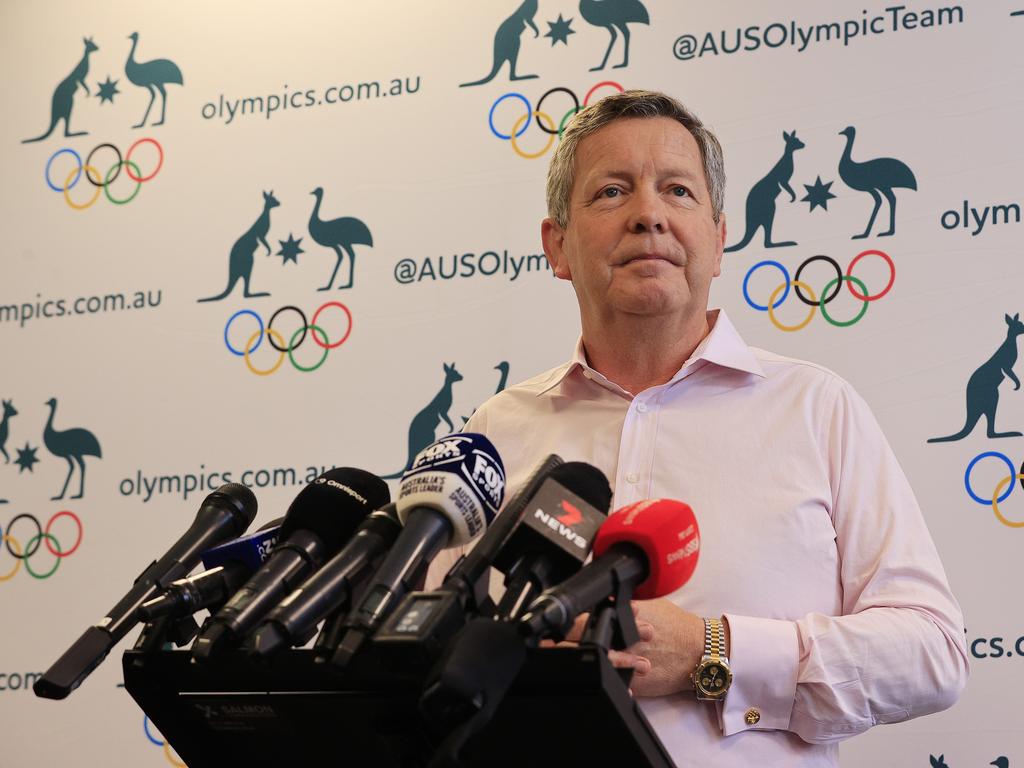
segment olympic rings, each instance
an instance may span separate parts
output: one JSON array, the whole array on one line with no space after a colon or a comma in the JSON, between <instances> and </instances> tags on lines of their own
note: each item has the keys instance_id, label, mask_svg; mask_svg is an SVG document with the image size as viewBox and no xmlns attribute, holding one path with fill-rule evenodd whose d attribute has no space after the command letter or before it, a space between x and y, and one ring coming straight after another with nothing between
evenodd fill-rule
<instances>
[{"instance_id":1,"label":"olympic rings","mask_svg":"<svg viewBox=\"0 0 1024 768\"><path fill-rule=\"evenodd\" d=\"M318 319L321 311L328 307L335 307L341 309L346 315L348 323L348 329L341 339L335 343L326 345L325 349L332 349L342 345L348 338L352 329L352 315L346 306L340 302L336 301L329 301L322 305L313 315L312 324L316 325ZM314 341L319 344L316 340L314 336Z\"/></svg>"},{"instance_id":2,"label":"olympic rings","mask_svg":"<svg viewBox=\"0 0 1024 768\"><path fill-rule=\"evenodd\" d=\"M799 281L801 273L806 266L816 261L822 260L827 262L832 265L836 272L837 278L842 278L843 274L842 270L837 261L826 255L820 254L811 257L803 262L797 270L794 276L795 281ZM810 305L818 305L817 299L812 301L805 298L798 287L795 290L797 297L804 303ZM840 290L840 285L837 283L834 293L826 298L825 303L830 302Z\"/></svg>"},{"instance_id":3,"label":"olympic rings","mask_svg":"<svg viewBox=\"0 0 1024 768\"><path fill-rule=\"evenodd\" d=\"M780 270L783 274L785 291L777 304L771 305L774 310L788 297L790 282L789 273L782 264L776 261L766 260L756 264L749 270L744 278L742 288L744 297L748 304L759 311L768 311L769 305L762 306L757 304L750 298L748 290L748 284L751 277L756 270L763 266L773 266Z\"/></svg>"},{"instance_id":4,"label":"olympic rings","mask_svg":"<svg viewBox=\"0 0 1024 768\"><path fill-rule=\"evenodd\" d=\"M68 148L64 148L57 151L51 155L46 164L44 172L44 177L47 184L54 192L61 192L63 188L54 185L50 178L50 168L52 163L59 155L67 153L73 156L77 162L78 168L74 182L70 182L72 187L77 183L81 174L83 165L81 157L75 150ZM65 186L68 186L66 181Z\"/></svg>"},{"instance_id":5,"label":"olympic rings","mask_svg":"<svg viewBox=\"0 0 1024 768\"><path fill-rule=\"evenodd\" d=\"M34 515L27 513L21 513L13 517L8 524L5 531L0 531L0 539L4 544L8 553L15 559L15 565L10 571L0 576L0 582L8 581L17 573L23 561L27 572L36 579L47 579L55 573L63 559L75 553L81 544L84 530L80 518L69 510L63 510L52 515L44 527ZM69 517L79 529L73 545L67 549L62 549L59 541L51 531L53 524L61 517ZM52 568L48 571L41 573L33 570L29 559L37 553L44 542L49 551L56 559ZM23 549L20 541L11 534L12 527L21 519L28 519L36 526L36 533L28 539Z\"/></svg>"},{"instance_id":6,"label":"olympic rings","mask_svg":"<svg viewBox=\"0 0 1024 768\"><path fill-rule=\"evenodd\" d=\"M554 141L558 131L554 130L554 126L551 117L537 109L534 113L538 121L543 117L553 129L545 132L549 133L548 140L545 146L537 152L533 153L526 153L519 147L516 141L516 132L521 124L528 120L530 116L529 114L524 115L519 118L513 128L511 143L514 150L519 156L525 159L535 159L547 153Z\"/></svg>"},{"instance_id":7,"label":"olympic rings","mask_svg":"<svg viewBox=\"0 0 1024 768\"><path fill-rule=\"evenodd\" d=\"M859 313L852 319L848 321L838 321L829 316L828 312L825 308L828 302L823 299L821 305L822 316L831 324L838 327L847 327L856 323L862 318L867 309L870 299L866 299ZM848 275L844 275L839 278L833 278L826 286L823 293L827 294L829 289L834 285L838 288L841 281L846 281L849 283L856 282L866 294L867 290L866 285L859 279ZM850 291L857 295L851 287Z\"/></svg>"},{"instance_id":8,"label":"olympic rings","mask_svg":"<svg viewBox=\"0 0 1024 768\"><path fill-rule=\"evenodd\" d=\"M264 331L264 327L262 319L255 311L244 309L236 312L229 318L225 326L224 333L224 341L229 351L233 354L242 357L246 352L239 351L232 347L228 338L228 332L232 323L237 317L247 314L256 319L260 326L259 333L260 341L250 350L246 351L254 353L262 342L262 338Z\"/></svg>"},{"instance_id":9,"label":"olympic rings","mask_svg":"<svg viewBox=\"0 0 1024 768\"><path fill-rule=\"evenodd\" d=\"M113 197L109 190L109 185L111 181L111 172L113 172L115 178L120 172L121 165L124 165L128 176L131 177L131 168L135 168L136 172L140 171L138 167L132 160L122 160L108 172L103 185L103 190L108 200L117 205L122 205L127 203L134 199L142 185L141 182L137 182L136 188L127 198L119 200Z\"/></svg>"},{"instance_id":10,"label":"olympic rings","mask_svg":"<svg viewBox=\"0 0 1024 768\"><path fill-rule=\"evenodd\" d=\"M158 747L162 747L163 751L168 762L177 768L186 768L186 764L172 754L171 748L168 742L155 738L150 731L149 726L150 722L148 716L144 714L143 728L145 736L149 742Z\"/></svg>"},{"instance_id":11,"label":"olympic rings","mask_svg":"<svg viewBox=\"0 0 1024 768\"><path fill-rule=\"evenodd\" d=\"M330 351L342 345L350 337L353 325L352 315L348 307L338 301L327 301L317 309L310 321L299 307L286 304L275 311L266 325L259 314L249 309L239 310L229 317L224 327L223 340L229 352L244 359L247 368L255 375L266 376L276 372L287 357L295 369L304 373L315 371L323 365ZM258 323L258 329L249 335L241 351L231 344L229 335L233 322L242 315L249 315ZM320 323L320 317L324 310L332 307L340 309L346 317L347 326L334 343ZM319 360L311 365L303 365L296 360L294 353L306 340L308 332L315 345L322 348L323 352ZM285 311L291 311L297 314L301 322L288 341L273 326L278 317ZM251 358L262 343L264 336L268 339L270 346L278 352L277 360L267 368L257 368Z\"/></svg>"},{"instance_id":12,"label":"olympic rings","mask_svg":"<svg viewBox=\"0 0 1024 768\"><path fill-rule=\"evenodd\" d=\"M847 276L851 276L853 267L863 257L869 255L877 255L883 258L887 263L890 269L891 275L886 287L879 293L873 296L862 296L857 294L848 283L850 291L856 299L868 302L876 300L886 295L893 286L895 278L895 266L890 256L884 252L877 250L866 250L855 257L851 262L847 270Z\"/></svg>"},{"instance_id":13,"label":"olympic rings","mask_svg":"<svg viewBox=\"0 0 1024 768\"><path fill-rule=\"evenodd\" d=\"M509 98L518 98L523 102L527 110L527 115L531 114L531 107L529 102L525 96L519 93L513 92L509 92L498 98L492 105L488 117L488 121L490 129L494 135L503 140L510 140L512 135L505 135L498 132L494 125L493 120L494 111L501 102ZM523 124L522 132L526 132L527 126Z\"/></svg>"},{"instance_id":14,"label":"olympic rings","mask_svg":"<svg viewBox=\"0 0 1024 768\"><path fill-rule=\"evenodd\" d=\"M283 362L285 355L284 351L280 353L278 359L274 365L267 369L260 370L253 366L250 357L250 348L259 335L258 331L250 337L245 346L244 359L249 370L254 374L262 376L269 375L276 372L280 367ZM272 339L275 336L283 342L283 338L276 330L268 329L267 336ZM271 343L277 349L281 349L273 344L273 340Z\"/></svg>"},{"instance_id":15,"label":"olympic rings","mask_svg":"<svg viewBox=\"0 0 1024 768\"><path fill-rule=\"evenodd\" d=\"M788 332L798 331L805 327L813 318L817 304L812 304L809 312L806 318L801 322L792 326L786 326L776 319L772 308L776 306L775 299L779 292L784 288L788 288L788 282L777 287L773 292L769 299L768 310L769 317L774 325L781 330ZM803 286L813 297L813 289L807 284L797 280L793 280L792 283L794 287Z\"/></svg>"},{"instance_id":16,"label":"olympic rings","mask_svg":"<svg viewBox=\"0 0 1024 768\"><path fill-rule=\"evenodd\" d=\"M304 335L307 329L304 327L295 331L289 344L287 353L292 364L296 369L302 372L311 372L316 370L322 366L328 355L328 338L324 330L315 324L309 327L313 330L314 342L317 333L321 334L324 339L324 343L319 345L325 349L319 361L313 365L305 368L296 362L292 354L295 338L301 331Z\"/></svg>"},{"instance_id":17,"label":"olympic rings","mask_svg":"<svg viewBox=\"0 0 1024 768\"><path fill-rule=\"evenodd\" d=\"M1024 528L1024 521L1014 521L1007 519L999 508L999 504L1005 501L1012 493L1016 484L1014 480L1018 480L1024 489L1024 465L1017 471L1010 459L1004 454L994 451L986 451L978 455L968 464L964 476L965 489L972 500L984 506L991 506L999 522L1011 528ZM1009 471L1008 475L997 484L990 498L984 498L975 493L971 485L971 474L976 464L986 458L998 458L1005 464Z\"/></svg>"},{"instance_id":18,"label":"olympic rings","mask_svg":"<svg viewBox=\"0 0 1024 768\"><path fill-rule=\"evenodd\" d=\"M557 92L561 92L567 94L574 101L574 108L569 112L572 114L579 111L580 107L579 101L575 93L569 89L564 87L555 87L550 89L542 95L538 101L536 110L537 118L536 122L538 128L547 133L561 136L561 127L556 131L544 127L540 120L539 114L541 111L544 100L550 95ZM518 135L514 129L512 135Z\"/></svg>"},{"instance_id":19,"label":"olympic rings","mask_svg":"<svg viewBox=\"0 0 1024 768\"><path fill-rule=\"evenodd\" d=\"M48 187L54 191L63 194L65 200L71 209L82 210L92 206L98 198L101 188L111 203L118 205L126 204L135 198L142 184L154 178L161 171L164 161L164 151L157 139L145 137L134 141L123 157L117 145L107 142L96 145L88 154L84 162L78 152L70 148L63 148L54 152L45 163L44 179ZM133 152L143 144L151 144L157 150L158 158L154 169L144 176L138 165L132 160ZM55 184L51 177L51 167L56 158L66 153L75 159L75 167L69 172L62 186ZM121 199L115 198L108 188L120 175L123 166L127 176L138 185L128 197ZM91 185L97 188L95 194L86 203L74 203L68 192L76 186L83 173ZM117 159L106 174L102 174L91 162L95 154L100 150L105 148L114 150Z\"/></svg>"},{"instance_id":20,"label":"olympic rings","mask_svg":"<svg viewBox=\"0 0 1024 768\"><path fill-rule=\"evenodd\" d=\"M995 488L991 502L994 511L1000 522L1009 527L1017 528L1024 527L1024 521L1011 521L1004 517L998 506L998 497L1003 488L1017 479L1024 481L1024 472L1014 475L1012 474L1001 481Z\"/></svg>"},{"instance_id":21,"label":"olympic rings","mask_svg":"<svg viewBox=\"0 0 1024 768\"><path fill-rule=\"evenodd\" d=\"M24 564L27 572L33 577L41 580L48 578L54 574L61 563L59 556L55 561L53 567L45 573L37 573L32 570L29 559L25 559ZM27 544L27 548L31 548L33 542L37 543L38 550L38 539L45 537L46 539L51 540L59 547L59 542L52 534L44 533L36 536L29 540Z\"/></svg>"},{"instance_id":22,"label":"olympic rings","mask_svg":"<svg viewBox=\"0 0 1024 768\"><path fill-rule=\"evenodd\" d=\"M122 159L121 151L114 145L110 143L103 143L98 145L90 151L85 162L85 166L91 166L93 156L99 149L106 148L110 148L114 150L117 156L117 172L113 178L106 182L98 181L93 181L92 176L87 173L87 180L95 186L103 186L112 182L119 175Z\"/></svg>"},{"instance_id":23,"label":"olympic rings","mask_svg":"<svg viewBox=\"0 0 1024 768\"><path fill-rule=\"evenodd\" d=\"M70 207L76 210L83 210L92 206L98 198L101 191L99 186L95 188L92 198L86 203L82 204L78 204L72 201L70 197L69 190L73 184L69 186L69 182L72 176L77 172L73 170L69 174L66 180L62 191L66 202ZM98 173L97 169L87 165L78 169L79 175L83 169L88 177L90 170Z\"/></svg>"},{"instance_id":24,"label":"olympic rings","mask_svg":"<svg viewBox=\"0 0 1024 768\"><path fill-rule=\"evenodd\" d=\"M301 309L293 305L285 305L274 312L270 319L268 325L272 327L275 320L282 311L291 310L298 313L302 321L302 337L298 342L299 345L305 340L305 336L308 328L307 319ZM270 343L274 348L280 352L286 352L287 348L277 346L271 338ZM294 348L295 343L294 338L290 343L290 347Z\"/></svg>"},{"instance_id":25,"label":"olympic rings","mask_svg":"<svg viewBox=\"0 0 1024 768\"><path fill-rule=\"evenodd\" d=\"M844 274L837 261L821 253L803 261L792 278L784 265L777 261L763 260L750 267L742 281L742 295L747 304L755 310L768 313L770 321L780 330L793 331L803 329L812 319L815 308L819 308L826 321L835 327L848 327L860 321L866 313L869 303L885 296L893 287L896 275L896 269L892 258L885 252L878 250L865 250L852 259ZM876 294L869 294L865 284L852 274L854 266L863 258L870 255L880 256L889 267L890 277L885 287ZM774 267L783 274L783 282L771 292L768 305L759 304L752 299L749 292L749 282L754 273L764 267ZM816 261L824 261L831 265L837 276L826 284L820 298L814 298L813 291L800 278L805 267ZM791 285L799 301L811 307L811 311L803 321L793 326L782 325L773 312L787 299ZM825 307L837 297L844 281L853 297L864 303L859 312L850 320L836 320ZM811 295L810 299L805 296L801 287ZM854 283L860 288L860 294L854 287Z\"/></svg>"},{"instance_id":26,"label":"olympic rings","mask_svg":"<svg viewBox=\"0 0 1024 768\"><path fill-rule=\"evenodd\" d=\"M525 159L536 159L548 153L557 138L561 139L567 121L584 107L588 106L594 93L604 87L611 87L620 92L624 90L621 84L611 81L602 81L591 87L587 92L581 104L580 100L574 91L566 87L553 87L542 95L534 108L524 94L516 92L509 92L500 96L492 103L488 115L488 125L493 135L504 141L509 141L516 154ZM495 127L494 118L495 112L499 105L509 99L520 100L525 108L525 112L514 122L511 131L507 134L501 132ZM572 100L573 106L565 114L556 126L551 116L543 111L543 105L546 99L556 93L563 93ZM543 133L548 134L548 140L541 150L526 153L519 145L517 141L534 122Z\"/></svg>"},{"instance_id":27,"label":"olympic rings","mask_svg":"<svg viewBox=\"0 0 1024 768\"><path fill-rule=\"evenodd\" d=\"M152 144L157 150L159 155L159 159L155 168L149 175L143 177L141 176L137 177L132 175L129 169L128 175L132 180L143 183L152 179L161 170L164 160L164 153L161 145L154 139L150 137L144 137L133 143L126 154L125 160L130 162L133 151L140 145L146 143Z\"/></svg>"}]
</instances>

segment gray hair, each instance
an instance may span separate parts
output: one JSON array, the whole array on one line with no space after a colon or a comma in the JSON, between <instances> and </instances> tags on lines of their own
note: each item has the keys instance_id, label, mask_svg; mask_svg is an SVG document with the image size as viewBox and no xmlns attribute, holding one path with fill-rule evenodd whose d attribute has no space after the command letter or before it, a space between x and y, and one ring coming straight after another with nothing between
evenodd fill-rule
<instances>
[{"instance_id":1,"label":"gray hair","mask_svg":"<svg viewBox=\"0 0 1024 768\"><path fill-rule=\"evenodd\" d=\"M725 176L723 155L720 143L711 131L679 101L663 93L643 90L627 90L621 93L606 97L582 109L569 123L554 154L548 172L546 193L548 214L563 230L568 226L571 194L574 182L576 155L580 141L617 119L667 117L680 123L692 134L700 150L705 178L710 194L714 221L718 223L724 203Z\"/></svg>"}]
</instances>

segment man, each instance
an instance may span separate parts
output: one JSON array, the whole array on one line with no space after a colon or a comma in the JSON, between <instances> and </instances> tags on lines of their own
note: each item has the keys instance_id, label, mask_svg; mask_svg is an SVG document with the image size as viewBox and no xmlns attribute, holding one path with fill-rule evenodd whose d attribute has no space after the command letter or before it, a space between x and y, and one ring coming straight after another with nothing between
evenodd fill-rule
<instances>
[{"instance_id":1,"label":"man","mask_svg":"<svg viewBox=\"0 0 1024 768\"><path fill-rule=\"evenodd\" d=\"M550 167L542 241L555 276L572 282L580 308L582 335L571 362L502 392L479 409L466 428L490 436L507 465L510 493L548 451L594 464L607 474L615 491L613 509L645 498L674 497L692 505L701 529L701 560L692 582L666 599L635 603L642 642L611 657L617 665L634 667L633 693L678 766L837 766L839 741L873 726L938 711L954 704L968 676L963 621L909 485L867 406L840 377L820 367L746 346L722 310L707 311L711 280L719 275L725 237L723 162L719 142L684 106L662 94L628 90L583 110L567 128Z\"/></svg>"}]
</instances>

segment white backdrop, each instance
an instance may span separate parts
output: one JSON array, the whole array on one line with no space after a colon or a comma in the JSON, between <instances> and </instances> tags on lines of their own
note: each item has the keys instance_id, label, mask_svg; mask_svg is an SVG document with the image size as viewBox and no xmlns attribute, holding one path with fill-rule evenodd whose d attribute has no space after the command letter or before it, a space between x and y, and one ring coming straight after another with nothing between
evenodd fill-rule
<instances>
[{"instance_id":1,"label":"white backdrop","mask_svg":"<svg viewBox=\"0 0 1024 768\"><path fill-rule=\"evenodd\" d=\"M983 421L964 440L926 444L963 426L966 382L1007 337L1006 316L1020 312L1021 49L1024 0L976 0L955 5L642 1L649 24L623 0L510 2L218 4L38 3L10 0L0 7L3 119L0 140L8 182L0 190L7 243L0 267L0 448L0 579L5 631L0 646L0 766L22 768L69 763L143 766L177 762L122 689L118 651L65 703L40 701L31 694L31 681L115 601L145 564L182 531L208 489L228 480L252 483L261 505L257 524L282 514L307 475L338 464L389 474L405 467L410 425L420 411L449 417L455 427L504 382L519 380L565 360L579 331L574 296L538 260L548 137L526 113L539 108L555 124L595 86L594 99L623 86L662 89L680 98L714 128L725 147L730 246L753 224L772 222L772 240L797 244L766 249L762 227L745 248L729 253L711 299L727 309L748 343L825 364L853 382L874 409L915 488L965 614L973 659L969 689L951 712L876 730L843 746L844 766L979 766L1024 761L1024 742L1017 707L1024 666L1024 620L1020 606L1021 489L994 508L969 498L963 477L972 458L993 451L974 466L970 485L982 501L1024 461L1024 438L987 438ZM759 261L777 261L791 277L810 256L830 255L843 270L866 249L885 252L861 257L853 271L873 295L894 284L849 328L829 324L819 310L803 330L784 332L743 297L744 280ZM999 395L996 429L1024 430L1024 396L1009 381L973 392L979 404ZM257 331L282 307L297 307L336 347L318 347L294 309L282 309L272 326L293 354L277 353ZM751 302L762 305L784 278L776 266L762 266L746 281ZM779 324L797 324L809 310L790 290L774 314ZM610 32L593 22L601 12L630 31L628 67L621 28L601 71ZM799 276L820 295L834 269L819 259ZM843 288L827 312L842 322L864 307ZM871 233L861 240L873 207L872 189L882 202ZM459 87L490 73L496 50L502 67L488 83ZM843 162L847 126L856 129L851 163ZM775 168L793 134L792 168ZM239 279L225 299L197 302L222 292L231 273ZM890 216L889 190L896 199L895 233L884 237ZM461 375L446 389L445 363Z\"/></svg>"}]
</instances>

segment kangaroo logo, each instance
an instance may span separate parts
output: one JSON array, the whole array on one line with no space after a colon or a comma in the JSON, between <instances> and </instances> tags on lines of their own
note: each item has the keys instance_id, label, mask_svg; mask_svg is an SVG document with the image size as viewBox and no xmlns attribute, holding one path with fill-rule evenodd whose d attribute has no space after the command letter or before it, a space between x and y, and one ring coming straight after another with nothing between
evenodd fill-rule
<instances>
[{"instance_id":1,"label":"kangaroo logo","mask_svg":"<svg viewBox=\"0 0 1024 768\"><path fill-rule=\"evenodd\" d=\"M171 61L164 59L159 59L138 63L134 58L139 36L137 32L133 32L129 37L133 42L125 66L125 74L129 81L135 85L148 90L151 98L141 122L131 127L140 128L145 124L156 97L158 90L162 99L160 120L152 125L157 126L162 125L165 119L166 99L166 92L164 86L168 84L176 84L183 85L183 77L179 68Z\"/></svg>"},{"instance_id":2,"label":"kangaroo logo","mask_svg":"<svg viewBox=\"0 0 1024 768\"><path fill-rule=\"evenodd\" d=\"M0 451L3 455L5 460L4 464L10 463L10 458L6 450L6 442L9 435L9 422L11 417L17 415L17 411L10 400L0 401L3 411L0 423ZM7 503L7 500L0 498L0 504Z\"/></svg>"},{"instance_id":3,"label":"kangaroo logo","mask_svg":"<svg viewBox=\"0 0 1024 768\"><path fill-rule=\"evenodd\" d=\"M878 158L863 162L854 162L850 156L856 132L853 127L848 127L839 133L846 137L845 149L840 160L838 171L841 178L846 185L855 190L868 192L874 200L874 207L870 216L867 227L862 234L853 236L852 239L860 239L868 237L880 209L883 195L889 204L890 214L889 228L876 236L892 236L895 232L895 219L896 199L892 189L901 188L917 190L916 178L909 167L900 161L892 158Z\"/></svg>"},{"instance_id":4,"label":"kangaroo logo","mask_svg":"<svg viewBox=\"0 0 1024 768\"><path fill-rule=\"evenodd\" d=\"M538 0L526 0L506 19L500 24L494 36L493 51L493 62L491 72L480 80L461 84L459 87L470 87L484 84L493 80L505 62L509 63L511 81L538 78L537 74L525 75L517 75L515 70L520 49L520 39L527 26L533 30L535 39L539 36L539 31L534 21L538 8Z\"/></svg>"},{"instance_id":5,"label":"kangaroo logo","mask_svg":"<svg viewBox=\"0 0 1024 768\"><path fill-rule=\"evenodd\" d=\"M764 248L770 248L796 245L796 241L772 242L772 231L776 209L775 201L780 191L785 190L790 194L790 202L795 202L796 196L790 184L794 169L793 153L806 146L797 136L794 131L790 133L782 132L785 143L783 155L767 174L752 187L746 199L746 223L745 234L740 242L724 249L728 253L747 247L760 227L764 229Z\"/></svg>"},{"instance_id":6,"label":"kangaroo logo","mask_svg":"<svg viewBox=\"0 0 1024 768\"><path fill-rule=\"evenodd\" d=\"M88 96L90 92L85 80L89 70L89 57L91 53L99 50L91 38L83 38L85 48L82 58L69 75L58 84L53 94L51 108L51 119L49 127L44 134L34 138L23 140L22 143L29 143L41 141L49 137L52 133L60 120L64 120L64 137L87 135L86 131L71 132L70 127L70 121L74 100L74 96L78 86L82 87Z\"/></svg>"},{"instance_id":7,"label":"kangaroo logo","mask_svg":"<svg viewBox=\"0 0 1024 768\"><path fill-rule=\"evenodd\" d=\"M452 404L453 395L452 388L454 383L463 380L463 376L457 371L454 362L450 365L443 364L445 378L442 387L428 404L415 415L410 425L408 435L408 459L402 470L389 475L384 475L382 479L391 479L398 478L411 467L416 455L436 440L435 430L442 420L448 425L449 432L453 432L455 428L448 414Z\"/></svg>"},{"instance_id":8,"label":"kangaroo logo","mask_svg":"<svg viewBox=\"0 0 1024 768\"><path fill-rule=\"evenodd\" d=\"M249 283L254 263L255 252L260 243L266 248L267 256L271 256L271 249L266 240L270 225L270 209L281 205L272 192L263 192L264 203L262 212L250 228L237 239L231 249L229 260L229 274L227 286L223 292L216 296L199 299L198 303L222 300L230 294L239 280L243 281L244 296L248 298L270 296L269 292L251 293Z\"/></svg>"},{"instance_id":9,"label":"kangaroo logo","mask_svg":"<svg viewBox=\"0 0 1024 768\"><path fill-rule=\"evenodd\" d=\"M951 768L944 760L944 755L940 755L937 759L934 755L930 755L930 760L931 768ZM1007 757L1003 756L1000 756L988 764L997 768L1009 768L1009 761Z\"/></svg>"},{"instance_id":10,"label":"kangaroo logo","mask_svg":"<svg viewBox=\"0 0 1024 768\"><path fill-rule=\"evenodd\" d=\"M649 14L641 0L580 0L579 11L585 21L594 26L607 30L611 38L601 63L588 71L599 71L605 68L620 31L623 38L623 61L612 68L623 68L629 65L630 23L649 24ZM521 75L516 73L522 35L528 27L533 30L535 39L540 35L534 20L538 10L538 0L524 0L515 11L499 25L494 37L492 61L492 68L488 74L479 80L463 83L458 87L469 87L482 85L492 81L507 61L509 68L509 80L514 81L538 78L536 74ZM568 35L576 32L569 27L572 20L564 21L560 15L556 22L547 22L552 29L545 37L552 37L552 45L559 40L568 45Z\"/></svg>"},{"instance_id":11,"label":"kangaroo logo","mask_svg":"<svg viewBox=\"0 0 1024 768\"><path fill-rule=\"evenodd\" d=\"M82 498L84 490L85 464L84 457L91 456L102 458L99 442L91 432L82 428L76 428L60 431L53 429L53 421L58 401L54 397L45 403L50 407L50 413L43 434L44 445L52 454L67 461L69 468L69 472L60 495L50 498L55 501L63 499L75 468L73 461L78 464L80 471L80 486L78 494L70 498L75 499Z\"/></svg>"},{"instance_id":12,"label":"kangaroo logo","mask_svg":"<svg viewBox=\"0 0 1024 768\"><path fill-rule=\"evenodd\" d=\"M0 401L3 410L2 417L0 421L0 452L4 456L5 464L10 463L10 458L4 446L9 435L9 424L10 418L18 414L17 410L13 406L12 401L8 400Z\"/></svg>"},{"instance_id":13,"label":"kangaroo logo","mask_svg":"<svg viewBox=\"0 0 1024 768\"><path fill-rule=\"evenodd\" d=\"M999 396L998 387L1006 376L1013 381L1015 391L1020 389L1020 382L1012 369L1018 357L1016 338L1024 333L1024 324L1020 321L1018 312L1012 319L1008 314L1004 316L1008 327L1006 338L989 359L974 371L967 384L966 393L967 414L964 426L958 433L943 437L931 438L927 442L931 443L957 441L967 437L972 431L982 416L987 419L987 438L1018 437L1023 435L1020 431L996 432L995 427L995 419Z\"/></svg>"},{"instance_id":14,"label":"kangaroo logo","mask_svg":"<svg viewBox=\"0 0 1024 768\"><path fill-rule=\"evenodd\" d=\"M333 284L344 256L348 254L350 266L348 282L338 289L345 289L353 287L355 268L355 258L354 245L374 246L372 236L368 228L361 220L351 217L341 217L327 221L320 219L320 211L323 195L323 189L318 187L311 192L316 200L308 225L309 234L314 241L335 251L337 259L331 276L327 284L316 290L321 291L329 290Z\"/></svg>"},{"instance_id":15,"label":"kangaroo logo","mask_svg":"<svg viewBox=\"0 0 1024 768\"><path fill-rule=\"evenodd\" d=\"M579 10L584 19L592 25L605 28L610 33L611 39L601 64L590 69L590 71L599 71L604 69L617 38L616 28L622 32L624 43L624 57L621 63L613 66L614 69L628 67L630 35L628 23L650 24L649 15L643 3L638 0L581 0Z\"/></svg>"}]
</instances>

